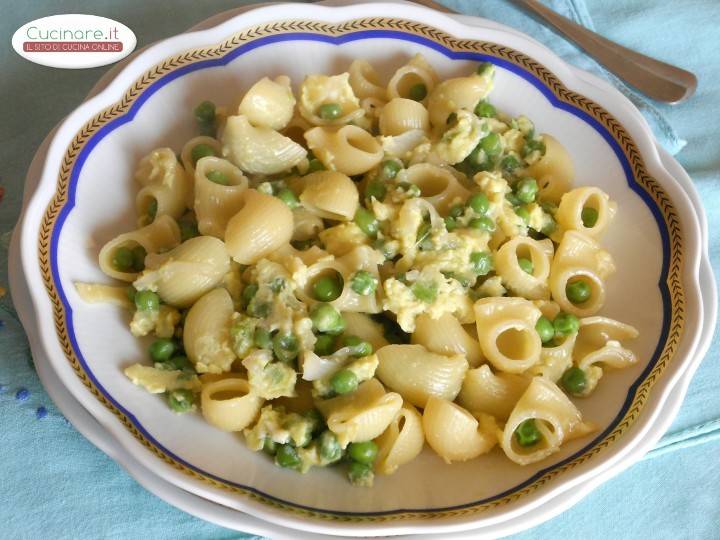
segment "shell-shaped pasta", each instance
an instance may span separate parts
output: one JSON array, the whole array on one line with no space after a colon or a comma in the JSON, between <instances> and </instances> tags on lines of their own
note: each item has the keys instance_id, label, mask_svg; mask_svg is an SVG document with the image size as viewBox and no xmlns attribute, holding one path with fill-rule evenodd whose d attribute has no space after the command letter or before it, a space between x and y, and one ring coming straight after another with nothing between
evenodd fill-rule
<instances>
[{"instance_id":1,"label":"shell-shaped pasta","mask_svg":"<svg viewBox=\"0 0 720 540\"><path fill-rule=\"evenodd\" d=\"M422 345L428 350L439 354L450 355L461 354L465 356L470 367L476 367L485 360L477 340L470 336L460 323L453 315L447 313L436 319L432 319L428 314L421 314L415 320L416 326L411 338L412 343Z\"/></svg>"},{"instance_id":2,"label":"shell-shaped pasta","mask_svg":"<svg viewBox=\"0 0 720 540\"><path fill-rule=\"evenodd\" d=\"M382 325L374 321L367 315L363 313L353 312L343 312L343 317L346 323L346 328L345 333L349 335L354 335L371 344L375 351L389 344L384 337Z\"/></svg>"},{"instance_id":3,"label":"shell-shaped pasta","mask_svg":"<svg viewBox=\"0 0 720 540\"><path fill-rule=\"evenodd\" d=\"M542 134L542 140L546 146L545 154L536 162L526 169L526 173L537 180L539 188L539 198L544 201L559 202L562 195L570 189L575 176L574 166L570 156L561 143L548 134Z\"/></svg>"},{"instance_id":4,"label":"shell-shaped pasta","mask_svg":"<svg viewBox=\"0 0 720 540\"><path fill-rule=\"evenodd\" d=\"M562 195L555 217L562 230L576 230L594 238L601 236L615 215L617 206L604 191L596 187L580 187L572 190ZM597 213L597 222L591 227L585 227L582 218L582 212L584 208L594 209Z\"/></svg>"},{"instance_id":5,"label":"shell-shaped pasta","mask_svg":"<svg viewBox=\"0 0 720 540\"><path fill-rule=\"evenodd\" d=\"M323 259L309 266L306 273L307 279L303 287L296 289L296 296L309 306L317 302L311 292L313 284L321 277L337 273L343 278L343 289L339 297L329 303L339 311L347 311L369 313L377 313L382 310L378 298L379 290L373 295L360 295L353 291L350 285L350 281L353 273L359 270L365 270L379 278L378 265L383 262L383 256L368 246L363 245L357 247L339 259Z\"/></svg>"},{"instance_id":6,"label":"shell-shaped pasta","mask_svg":"<svg viewBox=\"0 0 720 540\"><path fill-rule=\"evenodd\" d=\"M383 157L383 151L381 146L375 138L359 126L348 125L340 128L316 127L306 132L304 136L310 149L328 170L335 171L351 176L365 173L379 164Z\"/></svg>"},{"instance_id":7,"label":"shell-shaped pasta","mask_svg":"<svg viewBox=\"0 0 720 540\"><path fill-rule=\"evenodd\" d=\"M387 95L388 99L401 98L406 98L410 97L410 90L414 85L423 84L429 94L433 89L437 81L437 76L429 64L422 55L418 54L405 65L400 68L394 73L389 82L387 88Z\"/></svg>"},{"instance_id":8,"label":"shell-shaped pasta","mask_svg":"<svg viewBox=\"0 0 720 540\"><path fill-rule=\"evenodd\" d=\"M370 243L370 237L353 221L348 221L326 229L319 233L318 237L324 245L327 252L332 254L337 257L345 255L360 245L366 245Z\"/></svg>"},{"instance_id":9,"label":"shell-shaped pasta","mask_svg":"<svg viewBox=\"0 0 720 540\"><path fill-rule=\"evenodd\" d=\"M134 305L130 300L128 296L128 286L118 286L95 283L91 283L75 282L74 284L77 291L82 300L88 303L107 303L130 310Z\"/></svg>"},{"instance_id":10,"label":"shell-shaped pasta","mask_svg":"<svg viewBox=\"0 0 720 540\"><path fill-rule=\"evenodd\" d=\"M522 373L537 363L540 359L542 344L535 328L536 323L541 315L540 310L531 302L523 298L511 297L484 298L477 301L474 306L479 343L483 353L488 360L496 369L510 373Z\"/></svg>"},{"instance_id":11,"label":"shell-shaped pasta","mask_svg":"<svg viewBox=\"0 0 720 540\"><path fill-rule=\"evenodd\" d=\"M430 125L428 112L422 104L414 100L402 98L394 98L384 106L381 110L379 118L379 127L381 135L390 136L399 135L407 131L419 129L425 132L429 131Z\"/></svg>"},{"instance_id":12,"label":"shell-shaped pasta","mask_svg":"<svg viewBox=\"0 0 720 540\"><path fill-rule=\"evenodd\" d=\"M518 236L504 243L493 257L497 274L501 276L504 286L517 295L531 300L548 299L550 293L548 281L554 248L551 240L538 241L525 236ZM518 262L519 258L525 258L531 260L534 269L531 274L526 272L520 267Z\"/></svg>"},{"instance_id":13,"label":"shell-shaped pasta","mask_svg":"<svg viewBox=\"0 0 720 540\"><path fill-rule=\"evenodd\" d=\"M402 395L404 399L419 407L425 407L430 396L436 396L453 401L460 391L464 376L468 369L468 362L462 354L447 356L430 352L421 345L387 345L376 352L380 363L375 374L383 384Z\"/></svg>"},{"instance_id":14,"label":"shell-shaped pasta","mask_svg":"<svg viewBox=\"0 0 720 540\"><path fill-rule=\"evenodd\" d=\"M223 288L218 288L207 293L198 300L190 309L185 320L183 335L183 342L188 358L195 363L195 367L198 373L220 373L228 371L236 357L231 347L230 329L231 319L234 310L232 300L228 292Z\"/></svg>"},{"instance_id":15,"label":"shell-shaped pasta","mask_svg":"<svg viewBox=\"0 0 720 540\"><path fill-rule=\"evenodd\" d=\"M404 403L396 416L381 436L374 440L378 447L378 454L374 466L376 473L389 475L395 473L397 468L415 459L422 450L425 440L422 424L422 418L415 407L408 403Z\"/></svg>"},{"instance_id":16,"label":"shell-shaped pasta","mask_svg":"<svg viewBox=\"0 0 720 540\"><path fill-rule=\"evenodd\" d=\"M587 383L582 395L587 396L594 390L603 374L605 368L621 369L634 365L637 361L637 357L634 352L622 346L624 341L636 338L640 334L634 327L609 318L596 316L581 319L576 345L573 355L579 368L585 372Z\"/></svg>"},{"instance_id":17,"label":"shell-shaped pasta","mask_svg":"<svg viewBox=\"0 0 720 540\"><path fill-rule=\"evenodd\" d=\"M158 204L155 216L168 215L176 219L180 217L185 211L187 201L191 198L192 182L179 162L173 150L169 148L159 148L142 158L134 174L135 180L143 186L136 196L136 207L138 214L146 218L148 214L148 209L153 200Z\"/></svg>"},{"instance_id":18,"label":"shell-shaped pasta","mask_svg":"<svg viewBox=\"0 0 720 540\"><path fill-rule=\"evenodd\" d=\"M615 266L611 255L600 247L596 241L580 232L571 230L564 233L552 263L549 283L553 300L565 311L581 317L591 316L601 309L605 301L605 289L604 280L615 271ZM579 279L584 280L591 288L590 297L584 302L580 304L574 304L567 298L566 289L568 283Z\"/></svg>"},{"instance_id":19,"label":"shell-shaped pasta","mask_svg":"<svg viewBox=\"0 0 720 540\"><path fill-rule=\"evenodd\" d=\"M458 403L469 411L487 413L501 421L506 420L520 397L524 393L531 381L530 377L503 372L493 373L488 365L483 365L478 368L469 370L466 375L460 392L458 396Z\"/></svg>"},{"instance_id":20,"label":"shell-shaped pasta","mask_svg":"<svg viewBox=\"0 0 720 540\"><path fill-rule=\"evenodd\" d=\"M113 278L128 282L134 281L138 276L138 272L123 272L114 268L112 263L114 254L117 249L123 247L133 248L139 245L143 247L148 254L173 248L179 244L181 239L180 230L174 219L169 216L165 215L157 218L150 224L144 227L118 236L106 243L102 248L99 254L99 266L104 273Z\"/></svg>"},{"instance_id":21,"label":"shell-shaped pasta","mask_svg":"<svg viewBox=\"0 0 720 540\"><path fill-rule=\"evenodd\" d=\"M293 226L292 241L302 241L316 238L321 231L324 230L324 224L322 218L303 207L299 207L293 210Z\"/></svg>"},{"instance_id":22,"label":"shell-shaped pasta","mask_svg":"<svg viewBox=\"0 0 720 540\"><path fill-rule=\"evenodd\" d=\"M448 400L435 396L431 396L428 401L423 413L422 420L426 440L433 450L448 464L454 461L466 461L474 458L491 450L497 442L497 425L490 415L481 415L479 421L465 409Z\"/></svg>"},{"instance_id":23,"label":"shell-shaped pasta","mask_svg":"<svg viewBox=\"0 0 720 540\"><path fill-rule=\"evenodd\" d=\"M406 171L406 181L418 186L421 192L421 198L430 202L439 212L444 213L454 204L461 200L465 200L471 193L461 185L456 178L449 170L427 163L420 163L409 167Z\"/></svg>"},{"instance_id":24,"label":"shell-shaped pasta","mask_svg":"<svg viewBox=\"0 0 720 540\"><path fill-rule=\"evenodd\" d=\"M510 416L502 433L501 446L508 458L522 466L539 461L558 451L563 442L573 435L573 429L584 429L580 412L575 406L553 382L541 377L535 377L517 403ZM531 419L535 421L536 426L542 437L540 441L529 447L523 447L518 444L514 434L518 426L523 422Z\"/></svg>"},{"instance_id":25,"label":"shell-shaped pasta","mask_svg":"<svg viewBox=\"0 0 720 540\"><path fill-rule=\"evenodd\" d=\"M532 375L545 377L555 383L559 381L565 371L572 366L573 360L573 349L575 345L577 334L573 334L564 338L561 343L553 347L543 347L540 361L527 372Z\"/></svg>"},{"instance_id":26,"label":"shell-shaped pasta","mask_svg":"<svg viewBox=\"0 0 720 540\"><path fill-rule=\"evenodd\" d=\"M374 98L384 100L386 97L386 89L380 85L378 74L369 62L364 59L356 59L351 64L349 68L349 83L353 91L354 95L361 99L368 98Z\"/></svg>"},{"instance_id":27,"label":"shell-shaped pasta","mask_svg":"<svg viewBox=\"0 0 720 540\"><path fill-rule=\"evenodd\" d=\"M146 259L146 269L134 283L136 290L155 290L165 303L181 308L188 307L204 294L219 284L230 270L230 259L222 241L208 236L199 236L188 240L172 250L161 254L150 254Z\"/></svg>"},{"instance_id":28,"label":"shell-shaped pasta","mask_svg":"<svg viewBox=\"0 0 720 540\"><path fill-rule=\"evenodd\" d=\"M245 172L257 174L274 174L289 170L305 158L307 154L305 149L291 139L267 127L253 127L246 117L242 115L228 117L226 125L222 138L222 154Z\"/></svg>"},{"instance_id":29,"label":"shell-shaped pasta","mask_svg":"<svg viewBox=\"0 0 720 540\"><path fill-rule=\"evenodd\" d=\"M435 87L429 94L427 106L431 124L437 128L444 128L447 123L448 116L453 112L460 110L473 111L478 102L486 97L492 87L492 79L474 74L467 77L452 78L444 81Z\"/></svg>"},{"instance_id":30,"label":"shell-shaped pasta","mask_svg":"<svg viewBox=\"0 0 720 540\"><path fill-rule=\"evenodd\" d=\"M201 144L209 146L213 149L215 156L222 156L222 145L217 139L207 136L199 136L193 138L186 142L181 151L180 158L186 172L190 178L194 178L195 168L195 163L192 158L192 152L195 147ZM193 198L189 197L189 206L192 204Z\"/></svg>"},{"instance_id":31,"label":"shell-shaped pasta","mask_svg":"<svg viewBox=\"0 0 720 540\"><path fill-rule=\"evenodd\" d=\"M314 126L297 113L291 118L288 124L282 132L286 136L295 142L301 145L305 145L304 133ZM301 162L298 166L299 169L304 163ZM305 171L305 169L301 169L301 173Z\"/></svg>"},{"instance_id":32,"label":"shell-shaped pasta","mask_svg":"<svg viewBox=\"0 0 720 540\"><path fill-rule=\"evenodd\" d=\"M358 99L355 95L349 81L350 76L347 72L335 76L319 75L308 75L300 86L300 97L298 108L301 115L310 123L317 126L346 124L364 115L364 110L360 108ZM339 106L341 111L335 119L325 119L320 117L318 113L319 108L326 104L334 104Z\"/></svg>"},{"instance_id":33,"label":"shell-shaped pasta","mask_svg":"<svg viewBox=\"0 0 720 540\"><path fill-rule=\"evenodd\" d=\"M359 196L357 188L352 180L345 174L334 171L318 171L303 177L304 186L299 198L305 208L317 216L328 219L346 221L352 220L359 205Z\"/></svg>"},{"instance_id":34,"label":"shell-shaped pasta","mask_svg":"<svg viewBox=\"0 0 720 540\"><path fill-rule=\"evenodd\" d=\"M328 427L337 437L340 444L344 449L349 443L372 440L381 435L396 416L403 403L401 396L393 392L386 393L381 383L373 378L361 384L354 393L316 402L317 407L326 419Z\"/></svg>"},{"instance_id":35,"label":"shell-shaped pasta","mask_svg":"<svg viewBox=\"0 0 720 540\"><path fill-rule=\"evenodd\" d=\"M264 400L250 392L250 386L247 380L240 378L226 378L215 382L204 384L201 393L201 408L203 416L208 423L224 431L233 432L241 431L252 423L258 415Z\"/></svg>"},{"instance_id":36,"label":"shell-shaped pasta","mask_svg":"<svg viewBox=\"0 0 720 540\"><path fill-rule=\"evenodd\" d=\"M244 205L244 193L248 186L248 181L240 169L225 159L214 157L204 157L197 161L195 173L194 208L200 233L222 239L224 238L225 229L230 218L238 212ZM214 171L224 174L228 181L227 185L219 184L208 179L208 174Z\"/></svg>"},{"instance_id":37,"label":"shell-shaped pasta","mask_svg":"<svg viewBox=\"0 0 720 540\"><path fill-rule=\"evenodd\" d=\"M292 118L296 101L293 95L290 85L290 79L286 76L279 76L273 81L266 77L262 78L251 87L243 98L239 106L238 112L246 117L252 125L270 128L278 131L284 129Z\"/></svg>"},{"instance_id":38,"label":"shell-shaped pasta","mask_svg":"<svg viewBox=\"0 0 720 540\"><path fill-rule=\"evenodd\" d=\"M234 260L241 264L253 264L289 242L293 232L293 214L286 204L279 199L248 188L245 197L245 206L229 220L225 232L225 241L228 252Z\"/></svg>"}]
</instances>

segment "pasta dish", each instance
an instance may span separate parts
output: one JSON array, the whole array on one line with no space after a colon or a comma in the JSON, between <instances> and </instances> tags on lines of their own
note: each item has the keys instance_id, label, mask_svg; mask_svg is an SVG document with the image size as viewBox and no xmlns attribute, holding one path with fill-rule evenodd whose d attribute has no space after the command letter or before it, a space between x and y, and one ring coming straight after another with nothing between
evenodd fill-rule
<instances>
[{"instance_id":1,"label":"pasta dish","mask_svg":"<svg viewBox=\"0 0 720 540\"><path fill-rule=\"evenodd\" d=\"M553 135L538 133L529 117L510 117L490 102L495 66L484 62L464 76L440 80L425 58L417 54L383 83L368 61L357 59L340 75L310 74L293 91L289 77L259 79L231 108L204 101L193 110L198 132L178 153L172 148L155 148L139 161L134 174L138 228L111 239L98 253L101 271L123 285L75 283L79 293L87 302L111 302L129 311L131 334L148 339L148 356L123 370L130 382L161 395L177 414L198 410L207 422L224 431L241 433L250 450L266 452L277 466L302 472L339 463L353 485L371 486L376 474L389 475L418 456L426 443L446 463L470 460L495 450L521 466L544 460L570 441L597 429L576 405L595 390L605 370L628 367L638 360L625 343L639 334L633 327L598 314L605 303L606 281L615 271L613 259L600 243L616 212L616 205L598 186L573 187L574 169L569 154Z\"/></svg>"}]
</instances>

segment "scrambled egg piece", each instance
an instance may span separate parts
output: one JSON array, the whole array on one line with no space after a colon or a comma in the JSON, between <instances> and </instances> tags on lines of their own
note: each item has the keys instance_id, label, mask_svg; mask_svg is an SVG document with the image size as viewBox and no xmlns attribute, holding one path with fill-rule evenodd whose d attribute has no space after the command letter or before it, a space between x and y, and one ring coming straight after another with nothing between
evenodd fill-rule
<instances>
[{"instance_id":1,"label":"scrambled egg piece","mask_svg":"<svg viewBox=\"0 0 720 540\"><path fill-rule=\"evenodd\" d=\"M502 280L500 276L494 276L487 279L477 288L477 292L483 297L500 297L506 295L506 290L502 284Z\"/></svg>"},{"instance_id":2,"label":"scrambled egg piece","mask_svg":"<svg viewBox=\"0 0 720 540\"><path fill-rule=\"evenodd\" d=\"M266 438L278 444L286 444L291 442L298 448L306 445L311 441L313 431L316 427L316 420L292 412L286 413L284 407L270 405L263 407L255 425L251 428L243 431L248 447L255 452L262 449Z\"/></svg>"},{"instance_id":3,"label":"scrambled egg piece","mask_svg":"<svg viewBox=\"0 0 720 540\"><path fill-rule=\"evenodd\" d=\"M141 386L150 393L156 394L174 390L183 389L199 392L201 387L200 381L196 375L178 370L164 370L149 366L143 365L138 363L128 367L124 371L125 375L136 385Z\"/></svg>"},{"instance_id":4,"label":"scrambled egg piece","mask_svg":"<svg viewBox=\"0 0 720 540\"><path fill-rule=\"evenodd\" d=\"M328 252L337 257L344 255L360 245L367 245L369 242L369 237L353 222L345 222L321 231L318 235Z\"/></svg>"},{"instance_id":5,"label":"scrambled egg piece","mask_svg":"<svg viewBox=\"0 0 720 540\"><path fill-rule=\"evenodd\" d=\"M263 258L256 264L253 277L259 287L248 307L248 313L264 320L263 325L269 330L281 329L284 333L292 331L295 319L305 317L307 313L307 307L295 297L294 292L296 285L286 269L280 264Z\"/></svg>"},{"instance_id":6,"label":"scrambled egg piece","mask_svg":"<svg viewBox=\"0 0 720 540\"><path fill-rule=\"evenodd\" d=\"M132 334L137 337L145 336L154 331L155 335L162 338L168 338L173 337L175 330L175 326L181 321L181 316L178 310L167 305L162 304L158 310L136 310L130 323L130 330Z\"/></svg>"},{"instance_id":7,"label":"scrambled egg piece","mask_svg":"<svg viewBox=\"0 0 720 540\"><path fill-rule=\"evenodd\" d=\"M359 383L361 383L372 378L379 364L378 358L376 354L372 354L367 356L352 360L344 365L338 364L337 369L319 379L313 381L313 387L314 395L321 396L329 396L332 392L332 387L330 382L335 373L341 369L344 369L353 372L356 376ZM336 353L334 354L342 353L342 349Z\"/></svg>"},{"instance_id":8,"label":"scrambled egg piece","mask_svg":"<svg viewBox=\"0 0 720 540\"><path fill-rule=\"evenodd\" d=\"M417 252L413 265L417 269L432 266L443 272L451 272L460 276L469 276L473 274L470 264L470 255L474 252L488 251L489 233L467 230L456 233L449 233L445 235L437 249Z\"/></svg>"},{"instance_id":9,"label":"scrambled egg piece","mask_svg":"<svg viewBox=\"0 0 720 540\"><path fill-rule=\"evenodd\" d=\"M467 295L465 290L458 281L445 278L436 268L428 267L419 273L413 283L406 284L395 278L391 278L385 281L383 285L386 297L383 304L383 309L396 313L397 321L403 331L410 333L415 330L415 318L422 313L427 313L432 319L437 319L446 313L453 313L463 324L465 320L471 323L474 319L472 312L472 303ZM431 288L435 291L434 299L430 302L419 299L413 291L413 286L419 283ZM411 272L407 272L409 278Z\"/></svg>"},{"instance_id":10,"label":"scrambled egg piece","mask_svg":"<svg viewBox=\"0 0 720 540\"><path fill-rule=\"evenodd\" d=\"M264 349L252 351L241 363L248 370L248 381L253 393L265 399L275 399L281 397L296 397L295 386L297 376L296 372L288 365L280 362L273 362L272 352Z\"/></svg>"},{"instance_id":11,"label":"scrambled egg piece","mask_svg":"<svg viewBox=\"0 0 720 540\"><path fill-rule=\"evenodd\" d=\"M456 123L447 130L442 136L439 142L434 145L434 152L447 163L454 164L461 162L466 158L479 143L481 139L489 133L488 125L472 113L464 110L459 110L456 112L457 118Z\"/></svg>"}]
</instances>

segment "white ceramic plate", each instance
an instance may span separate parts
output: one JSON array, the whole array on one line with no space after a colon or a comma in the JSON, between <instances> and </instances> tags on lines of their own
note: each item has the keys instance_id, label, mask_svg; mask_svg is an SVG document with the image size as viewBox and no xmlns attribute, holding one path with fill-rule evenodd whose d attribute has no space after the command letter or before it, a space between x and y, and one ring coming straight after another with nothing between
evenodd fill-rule
<instances>
[{"instance_id":1,"label":"white ceramic plate","mask_svg":"<svg viewBox=\"0 0 720 540\"><path fill-rule=\"evenodd\" d=\"M27 332L36 368L43 384L60 410L86 438L121 465L144 487L165 501L197 517L225 527L248 533L267 536L279 540L301 538L300 533L279 527L246 514L211 502L189 493L161 479L130 456L77 401L61 383L36 340L35 319L26 285L22 280L18 265L10 265L10 277L14 303ZM661 409L661 425L657 426L656 434L662 434L675 418L693 375L704 357L713 335L717 309L714 279L707 255L707 227L703 210L690 179L674 159L661 150L661 157L664 163L686 189L701 220L705 251L700 270L700 282L704 289L710 292L703 309L702 336L692 362ZM644 455L657 442L654 436L647 438L621 463L572 490L558 496L544 506L507 522L450 536L444 534L442 538L495 538L515 533L550 519L576 503L603 482L622 471ZM37 183L37 173L47 147L47 139L40 148L29 170L26 185L26 199ZM19 231L15 230L10 249L10 261L19 261ZM313 538L321 537L314 533Z\"/></svg>"},{"instance_id":2,"label":"white ceramic plate","mask_svg":"<svg viewBox=\"0 0 720 540\"><path fill-rule=\"evenodd\" d=\"M538 127L557 135L573 154L588 158L578 164L579 182L602 184L620 204L622 217L614 227L623 233L608 237L611 252L622 261L619 276L611 285L607 313L637 325L644 334L637 351L650 361L636 370L604 380L607 390L583 404L586 415L610 426L629 399L647 394L647 403L635 421L592 459L576 462L594 450L582 447L592 441L578 441L554 461L567 471L560 473L551 461L535 469L512 469L497 455L479 465L445 467L429 454L369 495L347 488L338 478L322 473L313 477L316 491L302 490L305 480L274 469L257 456L247 454L225 435L212 432L204 423L177 419L159 407L156 400L138 393L119 374L119 367L140 354L140 347L124 333L124 323L116 312L84 307L72 293L71 282L99 277L95 264L97 246L118 229L108 225L129 207L127 180L131 166L143 151L159 143L177 143L190 135L188 126L156 121L179 109L188 110L197 99L198 85L227 88L238 72L252 80L279 68L297 77L308 70L326 71L337 59L337 50L350 57L360 54L372 58L388 55L377 47L379 40L406 54L422 49L436 65L441 59L436 40L420 41L415 32L427 32L430 24L450 34L500 43L538 59L569 87L589 96L590 90L561 61L530 40L497 30L476 31L427 11L403 6L403 16L421 22L402 35L353 35L364 39L337 45L312 41L311 66L299 59L286 66L294 52L286 42L258 47L228 65L178 76L150 97L151 91L143 91L134 119L88 142L80 154L82 171L72 156L65 156L75 174L69 197L76 203L60 211L62 224L54 227L49 258L39 265L35 257L41 216L52 196L64 153L79 128L98 110L118 99L132 80L174 51L216 42L242 28L278 19L282 6L256 11L209 31L173 38L149 49L130 64L108 89L81 107L63 124L49 151L41 185L28 210L23 230L23 264L32 291L41 291L44 282L58 290L60 303L72 316L57 315L70 357L85 359L74 364L87 384L119 413L123 422L143 434L139 441L93 395L69 367L53 329L49 298L37 293L32 299L41 316L42 341L65 385L139 461L175 484L219 502L288 524L323 531L372 534L457 529L492 523L527 510L620 460L652 424L658 408L681 373L685 356L694 348L699 335L688 330L676 344L674 356L650 392L646 375L653 367L653 352L664 331L657 321L657 313L666 313L657 280L667 260L653 253L639 265L639 245L660 248L659 210L628 187L615 138L598 128L599 119L570 109L527 72L499 59L498 91L503 90L499 106L515 114L530 109ZM681 249L685 267L674 287L684 293L684 314L690 330L700 315L697 290L698 234L689 202L661 164L645 126L632 118L620 117L635 146L622 139L627 155L641 155L674 208L668 217L682 219ZM392 5L371 5L331 11L309 6L302 18L341 21L376 13L393 14ZM285 509L274 508L249 495L243 485L284 501ZM623 99L612 95L593 98L607 108ZM302 505L312 507L313 519L286 509ZM108 358L103 346L111 335L118 358ZM445 60L446 73L457 71L464 60ZM469 474L482 475L484 482L469 485L460 481ZM394 22L376 19L358 25L370 29ZM98 245L88 247L77 241L94 234ZM217 489L208 479L227 484L233 491ZM523 489L528 493L511 501L505 496ZM600 164L606 168L602 181L593 177ZM331 522L322 517L330 511L343 514ZM348 515L355 512L389 514L383 517ZM162 462L147 450L148 445L165 456ZM230 100L229 96L202 94L221 102ZM618 299L643 298L625 307ZM553 76L534 70L553 85ZM443 477L446 490L431 479ZM157 126L164 125L173 135L161 133ZM205 442L190 448L186 440ZM129 120L128 114L114 124ZM110 172L104 164L115 164Z\"/></svg>"}]
</instances>

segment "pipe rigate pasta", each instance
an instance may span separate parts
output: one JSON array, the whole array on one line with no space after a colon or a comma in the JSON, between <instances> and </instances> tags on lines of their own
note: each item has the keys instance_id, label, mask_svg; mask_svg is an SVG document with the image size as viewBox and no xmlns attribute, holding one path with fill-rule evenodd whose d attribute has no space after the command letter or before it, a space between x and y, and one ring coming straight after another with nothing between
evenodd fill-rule
<instances>
[{"instance_id":1,"label":"pipe rigate pasta","mask_svg":"<svg viewBox=\"0 0 720 540\"><path fill-rule=\"evenodd\" d=\"M493 86L494 66L486 61L462 76L441 81L425 57L416 55L393 72L386 86L367 60L354 60L346 73L307 75L295 94L287 77L262 78L236 97L237 108L202 102L193 114L203 135L191 138L177 155L160 141L140 162L135 173L137 230L120 234L99 250L100 269L122 285L76 282L77 293L89 303L106 302L131 312L130 331L134 336L155 336L148 352L153 365L138 363L124 369L129 382L164 397L173 412L192 412L199 406L206 421L221 430L240 433L250 451L265 450L278 466L302 472L339 463L355 486L371 486L375 473L391 475L401 466L422 467L426 459L415 460L425 443L447 463L479 458L498 444L509 459L522 466L559 452L567 441L593 431L568 396L584 397L596 390L605 369L630 367L639 360L625 343L638 335L634 327L597 314L605 302L605 281L615 270L612 256L600 243L617 209L611 193L593 185L574 188L573 160L555 136L538 133L529 117L498 111L488 95Z\"/></svg>"}]
</instances>

